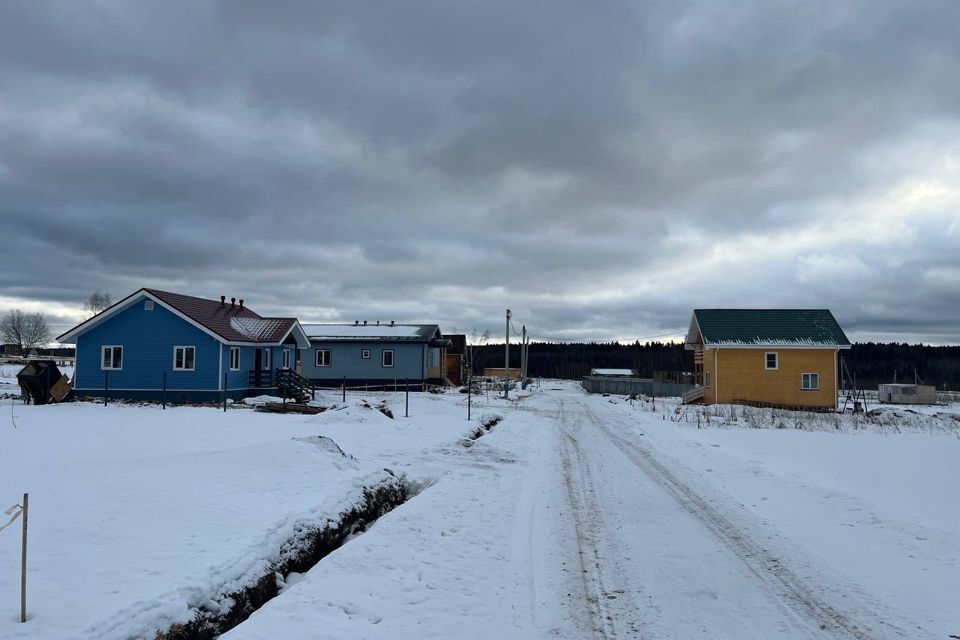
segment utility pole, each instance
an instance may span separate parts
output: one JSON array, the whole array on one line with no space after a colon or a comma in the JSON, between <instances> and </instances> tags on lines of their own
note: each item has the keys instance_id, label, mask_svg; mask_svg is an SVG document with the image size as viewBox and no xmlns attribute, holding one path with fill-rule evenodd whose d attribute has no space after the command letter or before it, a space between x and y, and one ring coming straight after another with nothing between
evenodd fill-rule
<instances>
[{"instance_id":1,"label":"utility pole","mask_svg":"<svg viewBox=\"0 0 960 640\"><path fill-rule=\"evenodd\" d=\"M521 389L525 390L526 386L527 351L526 349L527 335L526 327L524 324L522 327L521 356Z\"/></svg>"},{"instance_id":2,"label":"utility pole","mask_svg":"<svg viewBox=\"0 0 960 640\"><path fill-rule=\"evenodd\" d=\"M504 385L505 400L509 398L509 382L508 373L510 366L509 354L510 344L510 323L512 315L510 309L506 309L506 314L505 350Z\"/></svg>"}]
</instances>

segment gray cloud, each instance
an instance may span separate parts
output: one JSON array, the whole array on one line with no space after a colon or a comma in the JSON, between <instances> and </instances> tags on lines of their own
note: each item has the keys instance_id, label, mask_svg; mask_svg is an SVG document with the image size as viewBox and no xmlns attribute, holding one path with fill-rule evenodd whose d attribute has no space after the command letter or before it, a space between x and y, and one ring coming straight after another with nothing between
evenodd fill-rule
<instances>
[{"instance_id":1,"label":"gray cloud","mask_svg":"<svg viewBox=\"0 0 960 640\"><path fill-rule=\"evenodd\" d=\"M692 306L830 306L855 338L960 341L960 216L960 89L957 3L682 2L678 3L419 2L415 3L209 2L188 3L4 3L0 8L0 223L4 238L0 307L22 304L79 305L92 289L107 288L117 297L146 285L209 296L237 294L262 313L296 313L304 320L362 319L433 320L461 328L499 328L503 307L543 336L603 339L660 335L685 328Z\"/></svg>"}]
</instances>

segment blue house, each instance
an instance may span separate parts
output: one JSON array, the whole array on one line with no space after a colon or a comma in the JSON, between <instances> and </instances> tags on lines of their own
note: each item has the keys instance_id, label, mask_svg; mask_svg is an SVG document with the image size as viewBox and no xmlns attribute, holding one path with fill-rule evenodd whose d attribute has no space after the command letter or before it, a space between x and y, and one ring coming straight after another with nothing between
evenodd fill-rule
<instances>
[{"instance_id":1,"label":"blue house","mask_svg":"<svg viewBox=\"0 0 960 640\"><path fill-rule=\"evenodd\" d=\"M76 395L116 398L166 400L171 402L210 401L226 397L237 399L253 395L278 393L278 386L287 387L294 379L300 351L311 344L296 318L262 317L244 305L243 299L213 300L143 288L57 338L59 342L76 344L76 367L73 382Z\"/></svg>"},{"instance_id":2,"label":"blue house","mask_svg":"<svg viewBox=\"0 0 960 640\"><path fill-rule=\"evenodd\" d=\"M367 386L377 388L398 388L407 382L413 388L422 388L428 384L446 385L446 378L444 354L452 342L444 337L437 324L409 324L356 322L352 324L305 324L303 328L311 344L303 353L300 374L318 386L338 386L345 382L349 386Z\"/></svg>"}]
</instances>

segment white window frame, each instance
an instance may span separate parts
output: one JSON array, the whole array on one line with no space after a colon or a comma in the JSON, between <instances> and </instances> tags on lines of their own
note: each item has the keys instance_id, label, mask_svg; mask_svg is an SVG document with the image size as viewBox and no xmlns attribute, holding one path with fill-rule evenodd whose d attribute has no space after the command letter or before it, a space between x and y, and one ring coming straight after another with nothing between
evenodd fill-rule
<instances>
[{"instance_id":1,"label":"white window frame","mask_svg":"<svg viewBox=\"0 0 960 640\"><path fill-rule=\"evenodd\" d=\"M317 349L315 357L315 366L320 367L332 367L332 350L328 349ZM322 352L327 354L326 360L326 364L321 363L321 356Z\"/></svg>"},{"instance_id":2,"label":"white window frame","mask_svg":"<svg viewBox=\"0 0 960 640\"><path fill-rule=\"evenodd\" d=\"M291 369L291 356L292 352L288 349L283 349L282 358L282 364L284 369Z\"/></svg>"},{"instance_id":3,"label":"white window frame","mask_svg":"<svg viewBox=\"0 0 960 640\"><path fill-rule=\"evenodd\" d=\"M263 370L270 371L272 367L272 348L262 348L261 366Z\"/></svg>"},{"instance_id":4,"label":"white window frame","mask_svg":"<svg viewBox=\"0 0 960 640\"><path fill-rule=\"evenodd\" d=\"M195 345L175 345L173 349L173 371L196 371L196 349ZM181 367L177 366L177 350L183 350L182 363L186 364L186 349L193 349L193 366L189 368L185 366Z\"/></svg>"},{"instance_id":5,"label":"white window frame","mask_svg":"<svg viewBox=\"0 0 960 640\"><path fill-rule=\"evenodd\" d=\"M100 362L101 366L101 370L110 371L122 370L124 358L123 350L124 351L123 345L101 345L101 357ZM113 350L119 348L120 350L120 366L118 367L114 366L114 354ZM104 352L108 349L110 350L111 358L110 357L111 366L105 366Z\"/></svg>"},{"instance_id":6,"label":"white window frame","mask_svg":"<svg viewBox=\"0 0 960 640\"><path fill-rule=\"evenodd\" d=\"M710 388L711 388L712 384L712 372L710 371L706 371L705 374L705 387Z\"/></svg>"},{"instance_id":7,"label":"white window frame","mask_svg":"<svg viewBox=\"0 0 960 640\"><path fill-rule=\"evenodd\" d=\"M240 347L230 347L230 358L229 371L240 371L240 359L241 355L240 351Z\"/></svg>"},{"instance_id":8,"label":"white window frame","mask_svg":"<svg viewBox=\"0 0 960 640\"><path fill-rule=\"evenodd\" d=\"M381 355L381 364L382 368L393 368L395 365L395 354L393 349L383 349ZM386 364L386 355L388 352L390 355L390 365Z\"/></svg>"},{"instance_id":9,"label":"white window frame","mask_svg":"<svg viewBox=\"0 0 960 640\"><path fill-rule=\"evenodd\" d=\"M371 355L371 350L368 348L366 348L361 350L361 358L364 359L370 359Z\"/></svg>"},{"instance_id":10,"label":"white window frame","mask_svg":"<svg viewBox=\"0 0 960 640\"><path fill-rule=\"evenodd\" d=\"M801 390L807 390L816 391L820 390L820 376L819 372L805 372L801 374ZM816 386L812 385L814 375L816 378ZM805 379L810 382L806 385L804 383Z\"/></svg>"},{"instance_id":11,"label":"white window frame","mask_svg":"<svg viewBox=\"0 0 960 640\"><path fill-rule=\"evenodd\" d=\"M779 352L764 352L764 366L765 370L772 371L779 369ZM773 354L775 362L773 367L769 367L769 356Z\"/></svg>"}]
</instances>

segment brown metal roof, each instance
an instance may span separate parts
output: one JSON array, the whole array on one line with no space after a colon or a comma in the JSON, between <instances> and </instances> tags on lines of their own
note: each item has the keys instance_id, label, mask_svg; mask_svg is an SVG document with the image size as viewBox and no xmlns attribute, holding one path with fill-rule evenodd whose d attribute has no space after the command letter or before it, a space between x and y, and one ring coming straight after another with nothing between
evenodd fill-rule
<instances>
[{"instance_id":1,"label":"brown metal roof","mask_svg":"<svg viewBox=\"0 0 960 640\"><path fill-rule=\"evenodd\" d=\"M297 321L293 318L267 318L259 315L247 307L233 306L229 303L169 292L145 288L144 290L175 309L184 315L230 342L278 343L283 339Z\"/></svg>"}]
</instances>

